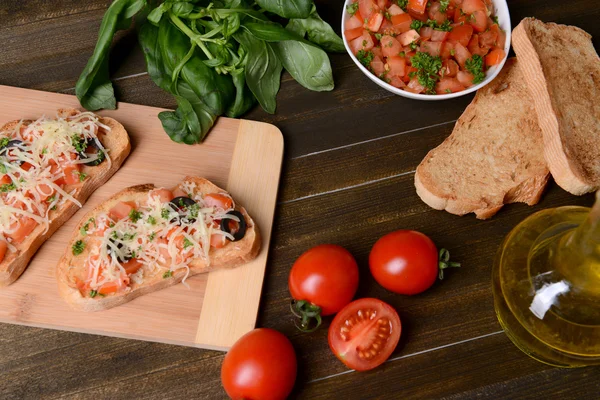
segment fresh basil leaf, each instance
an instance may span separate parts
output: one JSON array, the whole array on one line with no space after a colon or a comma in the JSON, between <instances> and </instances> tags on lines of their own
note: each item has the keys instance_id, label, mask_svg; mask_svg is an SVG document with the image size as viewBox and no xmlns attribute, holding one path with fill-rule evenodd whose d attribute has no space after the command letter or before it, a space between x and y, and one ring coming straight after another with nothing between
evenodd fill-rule
<instances>
[{"instance_id":1,"label":"fresh basil leaf","mask_svg":"<svg viewBox=\"0 0 600 400\"><path fill-rule=\"evenodd\" d=\"M143 0L115 0L106 12L103 18L100 28L98 38L94 52L88 61L77 82L76 87L76 94L82 106L87 109L93 111L103 108L113 109L116 108L116 101L113 88L109 78L108 57L111 43L115 33L119 30L124 29L131 25L131 21L134 15L145 7L147 1Z\"/></svg>"},{"instance_id":2,"label":"fresh basil leaf","mask_svg":"<svg viewBox=\"0 0 600 400\"><path fill-rule=\"evenodd\" d=\"M231 37L240 27L241 23L240 13L235 13L237 14L233 14L227 18L227 26L223 33L224 37L227 38Z\"/></svg>"},{"instance_id":3,"label":"fresh basil leaf","mask_svg":"<svg viewBox=\"0 0 600 400\"><path fill-rule=\"evenodd\" d=\"M307 18L310 14L312 7L314 3L313 0L256 0L256 3L262 8L268 11L276 14L284 18Z\"/></svg>"},{"instance_id":4,"label":"fresh basil leaf","mask_svg":"<svg viewBox=\"0 0 600 400\"><path fill-rule=\"evenodd\" d=\"M179 1L172 4L171 11L174 15L181 17L184 17L188 15L192 12L194 7L192 3Z\"/></svg>"},{"instance_id":5,"label":"fresh basil leaf","mask_svg":"<svg viewBox=\"0 0 600 400\"><path fill-rule=\"evenodd\" d=\"M326 51L331 52L345 52L345 48L342 40L335 32L329 24L321 19L316 10L316 7L313 7L313 11L309 17L305 19L291 19L285 29L291 30L303 38L307 34L310 41L317 44Z\"/></svg>"},{"instance_id":6,"label":"fresh basil leaf","mask_svg":"<svg viewBox=\"0 0 600 400\"><path fill-rule=\"evenodd\" d=\"M147 19L150 22L156 26L158 26L159 23L164 13L168 11L171 7L173 3L166 1L159 6L154 9L148 14Z\"/></svg>"},{"instance_id":7,"label":"fresh basil leaf","mask_svg":"<svg viewBox=\"0 0 600 400\"><path fill-rule=\"evenodd\" d=\"M255 37L258 39L270 42L290 40L302 40L302 38L290 30L286 29L278 23L272 22L245 22L241 25Z\"/></svg>"},{"instance_id":8,"label":"fresh basil leaf","mask_svg":"<svg viewBox=\"0 0 600 400\"><path fill-rule=\"evenodd\" d=\"M240 30L233 37L244 47L248 57L245 70L245 77L247 85L265 111L272 114L276 111L276 96L279 90L281 77L282 65L272 48L265 42L256 38L251 34L244 30Z\"/></svg>"},{"instance_id":9,"label":"fresh basil leaf","mask_svg":"<svg viewBox=\"0 0 600 400\"><path fill-rule=\"evenodd\" d=\"M331 66L327 54L321 49L311 44L308 44L302 41L286 40L286 41L267 43L272 48L284 67L297 82L308 89L315 91L329 91L333 89L334 85Z\"/></svg>"},{"instance_id":10,"label":"fresh basil leaf","mask_svg":"<svg viewBox=\"0 0 600 400\"><path fill-rule=\"evenodd\" d=\"M158 41L158 28L150 24L143 24L138 33L138 40L143 51L149 75L155 84L166 91L171 92L171 84L172 86L171 76L165 71L161 53Z\"/></svg>"},{"instance_id":11,"label":"fresh basil leaf","mask_svg":"<svg viewBox=\"0 0 600 400\"><path fill-rule=\"evenodd\" d=\"M245 71L244 69L239 69L231 73L232 80L236 88L236 97L234 103L227 109L226 113L227 117L236 118L246 113L255 104L256 100L254 96L246 84Z\"/></svg>"}]
</instances>

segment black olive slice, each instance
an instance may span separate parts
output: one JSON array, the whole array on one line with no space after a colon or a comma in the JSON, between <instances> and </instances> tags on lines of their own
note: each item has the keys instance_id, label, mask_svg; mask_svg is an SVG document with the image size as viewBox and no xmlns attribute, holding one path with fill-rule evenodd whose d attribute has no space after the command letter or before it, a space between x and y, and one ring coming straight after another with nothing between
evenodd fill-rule
<instances>
[{"instance_id":1,"label":"black olive slice","mask_svg":"<svg viewBox=\"0 0 600 400\"><path fill-rule=\"evenodd\" d=\"M244 217L242 213L236 210L234 210L227 213L227 215L231 215L235 216L239 218L239 223L228 218L221 219L220 228L221 230L232 235L234 239L233 241L238 241L242 239L245 235L247 229L247 225ZM238 226L237 230L234 234L231 230L230 223L235 222Z\"/></svg>"},{"instance_id":2,"label":"black olive slice","mask_svg":"<svg viewBox=\"0 0 600 400\"><path fill-rule=\"evenodd\" d=\"M13 139L13 140L8 141L6 145L2 147L0 147L0 155L4 156L8 156L8 152L10 148L17 147L18 147L25 142L22 141L17 139ZM15 163L19 165L19 166L23 164L24 160L13 160L12 163Z\"/></svg>"},{"instance_id":3,"label":"black olive slice","mask_svg":"<svg viewBox=\"0 0 600 400\"><path fill-rule=\"evenodd\" d=\"M178 217L174 218L169 222L173 223L176 222L180 223L181 219L185 218L188 223L192 223L196 221L196 218L190 218L186 211L191 207L197 204L194 200L188 197L184 196L180 196L175 198L170 201L170 204L172 208L179 211Z\"/></svg>"},{"instance_id":4,"label":"black olive slice","mask_svg":"<svg viewBox=\"0 0 600 400\"><path fill-rule=\"evenodd\" d=\"M132 257L131 253L128 253L124 255L118 254L116 257L119 263L124 263L132 259ZM118 249L122 249L124 245L122 242L116 243L114 239L112 237L108 240L113 244L115 244ZM111 246L107 246L107 254L111 256L112 258L112 248Z\"/></svg>"},{"instance_id":5,"label":"black olive slice","mask_svg":"<svg viewBox=\"0 0 600 400\"><path fill-rule=\"evenodd\" d=\"M95 160L83 164L89 166L97 166L104 162L106 158L104 151L100 150L95 139L89 138L85 140L85 147L83 151L78 154L80 159L84 159L88 158L92 155L98 154L98 158ZM88 150L95 149L95 151L91 152Z\"/></svg>"}]
</instances>

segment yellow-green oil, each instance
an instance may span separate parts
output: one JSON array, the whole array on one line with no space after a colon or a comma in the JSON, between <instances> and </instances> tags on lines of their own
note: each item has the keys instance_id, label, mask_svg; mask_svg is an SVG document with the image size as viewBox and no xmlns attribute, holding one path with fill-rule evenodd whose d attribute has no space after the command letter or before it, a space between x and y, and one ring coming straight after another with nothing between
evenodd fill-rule
<instances>
[{"instance_id":1,"label":"yellow-green oil","mask_svg":"<svg viewBox=\"0 0 600 400\"><path fill-rule=\"evenodd\" d=\"M582 207L562 207L541 211L527 218L509 233L499 250L493 270L493 287L496 313L500 323L508 336L523 352L542 362L559 367L575 367L600 364L600 200L593 209ZM531 310L535 296L546 286L558 283L568 286L568 290L556 296L542 318Z\"/></svg>"}]
</instances>

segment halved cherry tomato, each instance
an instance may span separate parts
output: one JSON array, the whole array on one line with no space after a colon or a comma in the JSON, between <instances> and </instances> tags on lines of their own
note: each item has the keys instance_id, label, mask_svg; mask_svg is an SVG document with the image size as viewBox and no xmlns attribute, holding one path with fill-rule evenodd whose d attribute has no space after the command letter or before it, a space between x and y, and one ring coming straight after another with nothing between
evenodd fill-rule
<instances>
[{"instance_id":1,"label":"halved cherry tomato","mask_svg":"<svg viewBox=\"0 0 600 400\"><path fill-rule=\"evenodd\" d=\"M506 54L504 50L499 48L497 48L493 50L485 57L485 62L487 66L493 66L499 64L504 58Z\"/></svg>"},{"instance_id":2,"label":"halved cherry tomato","mask_svg":"<svg viewBox=\"0 0 600 400\"><path fill-rule=\"evenodd\" d=\"M203 200L207 207L217 207L226 210L233 208L233 200L228 196L224 194L218 193L211 193L204 196Z\"/></svg>"},{"instance_id":3,"label":"halved cherry tomato","mask_svg":"<svg viewBox=\"0 0 600 400\"><path fill-rule=\"evenodd\" d=\"M408 0L408 8L409 12L412 12L416 14L424 15L427 7L428 0Z\"/></svg>"},{"instance_id":4,"label":"halved cherry tomato","mask_svg":"<svg viewBox=\"0 0 600 400\"><path fill-rule=\"evenodd\" d=\"M349 368L359 371L370 370L380 365L387 360L397 346L401 333L401 323L397 312L389 305L377 299L371 298L363 298L350 303L339 312L331 323L328 334L329 345L334 354Z\"/></svg>"},{"instance_id":5,"label":"halved cherry tomato","mask_svg":"<svg viewBox=\"0 0 600 400\"><path fill-rule=\"evenodd\" d=\"M321 315L326 316L336 313L352 300L357 290L359 277L358 266L353 256L344 248L337 245L326 244L314 247L302 254L296 261L292 267L288 281L290 293L295 300L304 300L321 308Z\"/></svg>"},{"instance_id":6,"label":"halved cherry tomato","mask_svg":"<svg viewBox=\"0 0 600 400\"><path fill-rule=\"evenodd\" d=\"M18 228L14 232L4 234L8 237L12 239L13 243L17 244L22 243L25 239L39 224L33 219L25 216L20 216L19 221L11 226L11 229L18 225Z\"/></svg>"},{"instance_id":7,"label":"halved cherry tomato","mask_svg":"<svg viewBox=\"0 0 600 400\"><path fill-rule=\"evenodd\" d=\"M125 218L129 216L130 212L136 208L136 204L133 202L125 202L121 201L111 208L108 214L111 219L117 221L115 220L120 220Z\"/></svg>"},{"instance_id":8,"label":"halved cherry tomato","mask_svg":"<svg viewBox=\"0 0 600 400\"><path fill-rule=\"evenodd\" d=\"M166 203L171 201L174 197L173 193L170 190L166 189L154 189L149 194L151 198L153 197L157 197L159 198L161 203Z\"/></svg>"},{"instance_id":9,"label":"halved cherry tomato","mask_svg":"<svg viewBox=\"0 0 600 400\"><path fill-rule=\"evenodd\" d=\"M8 247L8 245L6 241L2 239L0 239L0 263L2 262L6 254Z\"/></svg>"},{"instance_id":10,"label":"halved cherry tomato","mask_svg":"<svg viewBox=\"0 0 600 400\"><path fill-rule=\"evenodd\" d=\"M284 400L289 396L295 383L297 371L297 361L294 349L289 340L282 334L274 330L266 328L260 328L252 331L241 337L233 346L225 356L221 369L221 382L228 396L233 400L250 399L275 400Z\"/></svg>"},{"instance_id":11,"label":"halved cherry tomato","mask_svg":"<svg viewBox=\"0 0 600 400\"><path fill-rule=\"evenodd\" d=\"M136 273L143 265L138 259L134 258L121 265L125 270L125 271L128 275Z\"/></svg>"}]
</instances>

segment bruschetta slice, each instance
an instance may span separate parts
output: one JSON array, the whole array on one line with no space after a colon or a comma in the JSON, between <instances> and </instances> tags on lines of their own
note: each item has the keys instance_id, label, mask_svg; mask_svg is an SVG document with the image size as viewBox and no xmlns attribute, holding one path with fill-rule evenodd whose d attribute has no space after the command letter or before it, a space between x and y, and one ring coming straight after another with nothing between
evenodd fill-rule
<instances>
[{"instance_id":1,"label":"bruschetta slice","mask_svg":"<svg viewBox=\"0 0 600 400\"><path fill-rule=\"evenodd\" d=\"M125 303L139 296L174 285L193 275L221 268L229 268L241 265L255 258L259 253L261 242L259 232L254 222L245 209L235 202L227 192L205 179L197 177L187 177L173 189L157 188L150 184L136 186L125 189L104 202L87 214L79 224L57 268L57 278L60 295L74 308L85 311L96 311L108 309Z\"/></svg>"},{"instance_id":2,"label":"bruschetta slice","mask_svg":"<svg viewBox=\"0 0 600 400\"><path fill-rule=\"evenodd\" d=\"M90 112L83 112L73 109L60 109L55 118L42 117L36 120L24 120L9 122L0 128L0 287L9 285L23 273L38 248L66 221L77 211L94 191L108 180L119 168L130 152L129 136L123 126L114 119L101 117Z\"/></svg>"}]
</instances>

